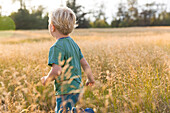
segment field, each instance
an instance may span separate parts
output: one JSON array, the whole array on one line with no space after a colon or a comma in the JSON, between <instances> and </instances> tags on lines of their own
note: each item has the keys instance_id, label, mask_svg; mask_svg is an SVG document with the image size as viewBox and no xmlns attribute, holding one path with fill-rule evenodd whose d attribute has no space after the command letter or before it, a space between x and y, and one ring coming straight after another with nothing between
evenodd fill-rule
<instances>
[{"instance_id":1,"label":"field","mask_svg":"<svg viewBox=\"0 0 170 113\"><path fill-rule=\"evenodd\" d=\"M170 112L170 27L137 27L133 28L105 29L77 29L70 35L80 47L86 59L91 67L96 80L96 83L94 87L84 87L84 93L81 99L77 105L77 107L85 108L90 107L94 109L96 113L147 113L166 113ZM31 112L39 113L54 112L55 104L55 99L53 87L53 83L44 87L40 82L40 78L45 75L47 75L50 68L47 64L49 48L56 40L50 36L47 30L29 30L27 31L0 31L0 113L22 113ZM85 84L86 76L83 72L83 81Z\"/></svg>"}]
</instances>

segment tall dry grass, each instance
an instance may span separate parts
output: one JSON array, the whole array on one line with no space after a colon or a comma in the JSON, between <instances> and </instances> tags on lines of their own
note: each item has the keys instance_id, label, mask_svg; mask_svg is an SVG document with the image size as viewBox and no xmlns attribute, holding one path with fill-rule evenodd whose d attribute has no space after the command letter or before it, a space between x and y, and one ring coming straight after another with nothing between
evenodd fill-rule
<instances>
[{"instance_id":1,"label":"tall dry grass","mask_svg":"<svg viewBox=\"0 0 170 113\"><path fill-rule=\"evenodd\" d=\"M169 74L170 66L170 27L149 27L147 28L133 28L111 29L83 29L75 30L71 36L81 48L84 55L91 67L96 80L96 85L93 87L84 87L84 93L82 98L77 105L77 106L82 108L91 107L98 113L110 113L114 112L118 113L147 112L156 112L160 113L163 112L168 113L170 110L170 72ZM48 73L51 68L47 66L47 62L49 47L56 41L48 35L48 31L7 31L3 32L0 32L0 103L0 112L4 113L8 112L12 113L19 112L42 112L54 112L55 103L55 99L52 82L49 86L43 87L40 82L40 78ZM83 72L83 81L85 81L86 77Z\"/></svg>"}]
</instances>

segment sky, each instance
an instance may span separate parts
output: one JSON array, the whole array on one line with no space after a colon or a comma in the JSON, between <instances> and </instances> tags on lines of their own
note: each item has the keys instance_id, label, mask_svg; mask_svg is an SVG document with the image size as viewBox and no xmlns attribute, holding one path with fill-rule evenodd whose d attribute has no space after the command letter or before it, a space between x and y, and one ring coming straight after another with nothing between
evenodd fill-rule
<instances>
[{"instance_id":1,"label":"sky","mask_svg":"<svg viewBox=\"0 0 170 113\"><path fill-rule=\"evenodd\" d=\"M77 3L83 6L84 6L84 10L85 12L91 10L97 10L99 5L104 4L105 7L104 12L106 13L106 17L108 17L108 21L112 20L114 15L115 18L119 2L126 3L127 0L77 0ZM26 6L29 10L30 9L33 7L37 8L40 4L41 5L46 8L45 12L49 12L58 7L62 4L65 6L65 1L67 0L24 0L28 2L26 2ZM17 11L20 6L19 2L12 3L12 0L0 0L0 6L2 7L1 9L2 15L10 15L11 12L13 12ZM156 3L162 3L167 4L167 11L170 11L170 2L167 2L170 0L138 0L138 3L139 7L143 5L143 4L155 2Z\"/></svg>"}]
</instances>

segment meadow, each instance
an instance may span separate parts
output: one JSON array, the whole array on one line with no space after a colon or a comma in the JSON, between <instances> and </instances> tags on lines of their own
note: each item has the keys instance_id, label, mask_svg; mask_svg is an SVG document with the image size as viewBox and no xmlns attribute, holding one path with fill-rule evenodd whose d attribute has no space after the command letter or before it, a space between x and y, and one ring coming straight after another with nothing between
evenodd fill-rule
<instances>
[{"instance_id":1,"label":"meadow","mask_svg":"<svg viewBox=\"0 0 170 113\"><path fill-rule=\"evenodd\" d=\"M78 107L85 108L90 107L97 113L166 113L170 112L170 27L136 27L132 28L99 29L77 29L70 35L80 47L84 56L89 63L94 75L96 82L94 87L84 87L84 93L77 106ZM48 74L50 68L47 64L49 48L56 40L50 36L47 30L18 30L16 31L0 31L0 113L39 113L54 112L55 104L55 98L53 85L53 81L47 86L41 86L40 78ZM85 85L86 76L83 72L83 82Z\"/></svg>"}]
</instances>

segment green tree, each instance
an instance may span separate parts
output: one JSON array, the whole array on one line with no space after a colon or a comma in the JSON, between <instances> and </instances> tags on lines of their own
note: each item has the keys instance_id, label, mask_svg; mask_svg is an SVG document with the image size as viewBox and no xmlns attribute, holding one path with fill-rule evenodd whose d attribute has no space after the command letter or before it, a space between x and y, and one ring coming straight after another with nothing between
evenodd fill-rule
<instances>
[{"instance_id":1,"label":"green tree","mask_svg":"<svg viewBox=\"0 0 170 113\"><path fill-rule=\"evenodd\" d=\"M170 12L169 12L164 11L160 13L158 19L159 20L158 25L167 26L169 26L170 24Z\"/></svg>"},{"instance_id":2,"label":"green tree","mask_svg":"<svg viewBox=\"0 0 170 113\"><path fill-rule=\"evenodd\" d=\"M148 3L142 6L142 7L140 10L137 4L137 0L127 0L128 9L123 3L119 3L117 15L117 17L114 17L111 23L111 27L121 27L138 26L150 26L161 25L165 26L170 25L170 13L166 11L166 5L164 4L156 4L155 2L151 3ZM142 10L141 11L141 12L138 11Z\"/></svg>"},{"instance_id":3,"label":"green tree","mask_svg":"<svg viewBox=\"0 0 170 113\"><path fill-rule=\"evenodd\" d=\"M116 14L117 14L117 18L113 18L112 22L111 23L111 27L128 27L130 25L130 21L132 23L130 19L131 19L131 18L125 5L126 4L124 4L120 2L118 6L118 10Z\"/></svg>"},{"instance_id":4,"label":"green tree","mask_svg":"<svg viewBox=\"0 0 170 113\"><path fill-rule=\"evenodd\" d=\"M4 17L0 16L0 30L15 30L15 24L13 20L9 17L5 16Z\"/></svg>"},{"instance_id":5,"label":"green tree","mask_svg":"<svg viewBox=\"0 0 170 113\"><path fill-rule=\"evenodd\" d=\"M42 16L44 8L41 6L39 6L37 10L32 11L32 14L30 14L30 13L27 9L23 8L25 9L19 9L18 12L15 12L11 14L11 17L14 21L16 25L16 29L47 29L48 25L48 17L47 13L43 18Z\"/></svg>"},{"instance_id":6,"label":"green tree","mask_svg":"<svg viewBox=\"0 0 170 113\"><path fill-rule=\"evenodd\" d=\"M128 15L125 17L129 19L128 20L127 23L128 21L128 26L137 26L138 24L139 17L137 16L139 16L138 11L138 5L137 7L138 3L137 5L137 0L127 0L128 4Z\"/></svg>"},{"instance_id":7,"label":"green tree","mask_svg":"<svg viewBox=\"0 0 170 113\"><path fill-rule=\"evenodd\" d=\"M111 26L114 27L123 27L136 26L138 21L138 11L137 4L137 0L127 0L128 5L127 3L128 8L127 6L126 8L126 5L120 2L118 6L117 17L116 21L114 17L112 23L111 21Z\"/></svg>"},{"instance_id":8,"label":"green tree","mask_svg":"<svg viewBox=\"0 0 170 113\"><path fill-rule=\"evenodd\" d=\"M80 5L77 5L76 0L67 0L66 5L67 3L67 7L71 8L76 15L77 18L78 28L86 28L90 27L90 25L89 20L88 20L84 17L91 12L83 12L83 10L82 10L84 7Z\"/></svg>"},{"instance_id":9,"label":"green tree","mask_svg":"<svg viewBox=\"0 0 170 113\"><path fill-rule=\"evenodd\" d=\"M153 21L151 23L151 18L152 20L155 16L157 11L158 10L154 9L155 8L153 7L157 5L153 2L154 3L149 3L145 4L145 9L143 9L140 15L140 24L138 24L144 26L148 25L152 25Z\"/></svg>"},{"instance_id":10,"label":"green tree","mask_svg":"<svg viewBox=\"0 0 170 113\"><path fill-rule=\"evenodd\" d=\"M44 7L40 5L40 7L39 5L37 9L33 9L32 12L31 16L30 14L32 20L34 20L34 25L33 25L35 29L39 28L40 29L47 29L48 27L48 12L43 18L43 12L45 8Z\"/></svg>"},{"instance_id":11,"label":"green tree","mask_svg":"<svg viewBox=\"0 0 170 113\"><path fill-rule=\"evenodd\" d=\"M111 27L119 27L120 21L121 20L117 20L115 17L111 22Z\"/></svg>"},{"instance_id":12,"label":"green tree","mask_svg":"<svg viewBox=\"0 0 170 113\"><path fill-rule=\"evenodd\" d=\"M166 26L170 26L170 11L168 14L168 11L165 15L164 21Z\"/></svg>"},{"instance_id":13,"label":"green tree","mask_svg":"<svg viewBox=\"0 0 170 113\"><path fill-rule=\"evenodd\" d=\"M119 3L118 8L117 16L120 21L123 21L125 19L126 15L126 8L124 4L123 3Z\"/></svg>"},{"instance_id":14,"label":"green tree","mask_svg":"<svg viewBox=\"0 0 170 113\"><path fill-rule=\"evenodd\" d=\"M108 28L109 27L108 23L104 20L103 19L99 19L94 22L94 27L97 28Z\"/></svg>"},{"instance_id":15,"label":"green tree","mask_svg":"<svg viewBox=\"0 0 170 113\"><path fill-rule=\"evenodd\" d=\"M1 11L2 7L0 5L0 18L1 16Z\"/></svg>"},{"instance_id":16,"label":"green tree","mask_svg":"<svg viewBox=\"0 0 170 113\"><path fill-rule=\"evenodd\" d=\"M16 29L31 29L31 25L30 21L31 23L29 11L26 9L19 9L18 12L11 13L11 17L14 21L16 25Z\"/></svg>"},{"instance_id":17,"label":"green tree","mask_svg":"<svg viewBox=\"0 0 170 113\"><path fill-rule=\"evenodd\" d=\"M101 6L98 7L98 10L94 11L93 14L95 18L95 20L93 24L93 27L98 28L105 28L110 27L108 23L107 22L107 17L105 16L105 12L104 11L105 7L103 3L99 5Z\"/></svg>"},{"instance_id":18,"label":"green tree","mask_svg":"<svg viewBox=\"0 0 170 113\"><path fill-rule=\"evenodd\" d=\"M129 8L128 9L128 13L131 19L136 20L138 17L138 13L137 4L137 0L127 0Z\"/></svg>"}]
</instances>

